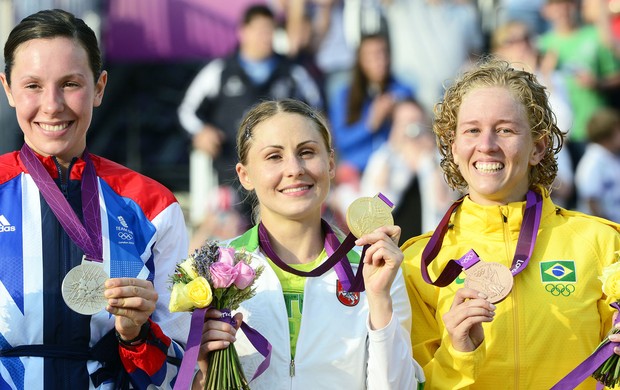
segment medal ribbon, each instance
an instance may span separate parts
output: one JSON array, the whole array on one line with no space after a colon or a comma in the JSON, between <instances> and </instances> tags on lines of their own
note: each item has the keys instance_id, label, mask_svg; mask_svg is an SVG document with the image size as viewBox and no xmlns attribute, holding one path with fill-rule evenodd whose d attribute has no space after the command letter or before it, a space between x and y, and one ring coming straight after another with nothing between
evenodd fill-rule
<instances>
[{"instance_id":1,"label":"medal ribbon","mask_svg":"<svg viewBox=\"0 0 620 390\"><path fill-rule=\"evenodd\" d=\"M463 269L467 269L480 260L473 248L457 260L451 259L436 280L432 281L428 273L428 268L439 252L444 237L448 229L450 216L461 203L465 197L462 197L451 205L432 235L422 254L422 263L421 270L423 279L428 283L440 287L445 287L451 283L456 279ZM528 190L526 204L521 228L514 257L510 270L513 277L526 268L532 255L536 240L542 212L542 196L533 190Z\"/></svg>"},{"instance_id":2,"label":"medal ribbon","mask_svg":"<svg viewBox=\"0 0 620 390\"><path fill-rule=\"evenodd\" d=\"M94 165L87 150L84 151L82 158L86 163L82 177L81 190L84 225L80 220L66 199L41 162L25 142L20 152L21 160L27 169L43 197L65 231L74 243L83 250L87 260L102 262L103 248L101 234L102 229L99 213L99 199L97 179Z\"/></svg>"},{"instance_id":3,"label":"medal ribbon","mask_svg":"<svg viewBox=\"0 0 620 390\"><path fill-rule=\"evenodd\" d=\"M321 221L322 229L325 235L325 247L329 256L327 260L311 271L303 271L295 269L280 259L273 249L269 240L268 233L262 222L258 225L259 241L261 247L265 253L278 267L287 272L304 277L317 277L322 275L336 265L336 271L344 289L349 292L360 292L365 290L362 274L363 262L361 260L356 274L354 274L346 255L355 245L356 237L350 232L341 244L335 234L327 222L322 219ZM365 252L365 246L360 259L363 259ZM337 248L334 252L333 248Z\"/></svg>"},{"instance_id":4,"label":"medal ribbon","mask_svg":"<svg viewBox=\"0 0 620 390\"><path fill-rule=\"evenodd\" d=\"M273 249L270 242L267 230L260 221L258 228L259 238L259 244L265 253L278 267L287 272L304 277L319 277L332 268L334 268L344 290L348 292L361 292L365 290L363 275L364 256L368 245L365 245L360 256L360 262L355 275L346 255L355 245L356 238L351 232L346 236L341 244L330 226L325 220L321 219L322 230L325 235L325 239L324 246L328 255L328 259L316 268L310 271L304 271L298 270L290 266L280 259ZM376 196L392 209L393 203L384 195L380 193Z\"/></svg>"}]
</instances>

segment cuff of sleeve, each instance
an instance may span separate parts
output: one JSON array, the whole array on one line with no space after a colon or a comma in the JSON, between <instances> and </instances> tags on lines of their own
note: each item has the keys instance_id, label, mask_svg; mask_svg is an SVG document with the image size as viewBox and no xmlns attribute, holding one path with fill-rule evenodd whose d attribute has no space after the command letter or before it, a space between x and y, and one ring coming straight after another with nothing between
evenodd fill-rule
<instances>
[{"instance_id":1,"label":"cuff of sleeve","mask_svg":"<svg viewBox=\"0 0 620 390\"><path fill-rule=\"evenodd\" d=\"M149 319L150 323L150 331L145 342L137 346L130 346L130 347L119 345L119 354L124 367L129 374L133 373L136 369L140 369L151 376L161 369L166 362L167 351L171 343L171 339L165 335L157 324Z\"/></svg>"},{"instance_id":2,"label":"cuff of sleeve","mask_svg":"<svg viewBox=\"0 0 620 390\"><path fill-rule=\"evenodd\" d=\"M393 313L390 321L386 326L380 329L372 329L370 325L370 318L367 316L366 325L368 331L370 341L383 341L392 338L396 331L398 326L399 326L398 321L394 321L394 315Z\"/></svg>"}]
</instances>

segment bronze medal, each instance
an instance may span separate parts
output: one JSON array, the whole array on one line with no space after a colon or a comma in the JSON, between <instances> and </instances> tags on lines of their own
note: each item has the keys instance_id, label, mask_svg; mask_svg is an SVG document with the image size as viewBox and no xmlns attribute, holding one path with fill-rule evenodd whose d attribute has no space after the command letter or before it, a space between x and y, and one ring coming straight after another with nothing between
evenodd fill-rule
<instances>
[{"instance_id":1,"label":"bronze medal","mask_svg":"<svg viewBox=\"0 0 620 390\"><path fill-rule=\"evenodd\" d=\"M499 263L491 262L484 262L480 261L475 264L464 271L467 276L464 283L465 287L473 289L483 293L488 297L487 299L492 303L497 303L504 299L510 292L514 282L512 273L507 267Z\"/></svg>"},{"instance_id":2,"label":"bronze medal","mask_svg":"<svg viewBox=\"0 0 620 390\"><path fill-rule=\"evenodd\" d=\"M372 232L379 227L393 225L394 221L391 212L391 207L378 197L362 197L355 200L347 209L346 218L347 225L351 233L358 238L364 235Z\"/></svg>"}]
</instances>

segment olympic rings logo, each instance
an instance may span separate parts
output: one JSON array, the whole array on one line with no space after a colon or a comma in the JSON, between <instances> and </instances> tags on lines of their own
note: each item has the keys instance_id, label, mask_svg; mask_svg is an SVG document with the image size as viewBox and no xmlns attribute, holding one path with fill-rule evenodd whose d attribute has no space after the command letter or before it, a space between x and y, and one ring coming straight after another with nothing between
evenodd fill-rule
<instances>
[{"instance_id":1,"label":"olympic rings logo","mask_svg":"<svg viewBox=\"0 0 620 390\"><path fill-rule=\"evenodd\" d=\"M118 231L118 236L121 240L125 241L129 241L133 240L133 235L130 233L125 232L121 231L119 233Z\"/></svg>"},{"instance_id":2,"label":"olympic rings logo","mask_svg":"<svg viewBox=\"0 0 620 390\"><path fill-rule=\"evenodd\" d=\"M545 290L550 293L554 296L558 296L561 295L567 297L571 295L575 290L575 286L571 284L564 285L564 284L559 283L557 284L546 284L545 286Z\"/></svg>"}]
</instances>

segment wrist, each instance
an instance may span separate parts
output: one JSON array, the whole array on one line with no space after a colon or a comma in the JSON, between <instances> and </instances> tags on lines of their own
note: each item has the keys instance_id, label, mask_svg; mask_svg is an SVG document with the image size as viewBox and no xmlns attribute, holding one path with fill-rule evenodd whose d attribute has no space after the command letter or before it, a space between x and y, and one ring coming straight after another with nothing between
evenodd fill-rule
<instances>
[{"instance_id":1,"label":"wrist","mask_svg":"<svg viewBox=\"0 0 620 390\"><path fill-rule=\"evenodd\" d=\"M116 337L120 345L124 347L135 347L144 344L147 340L150 333L151 323L148 319L141 327L139 332L137 336L131 339L126 339L122 337L118 330L115 330Z\"/></svg>"}]
</instances>

